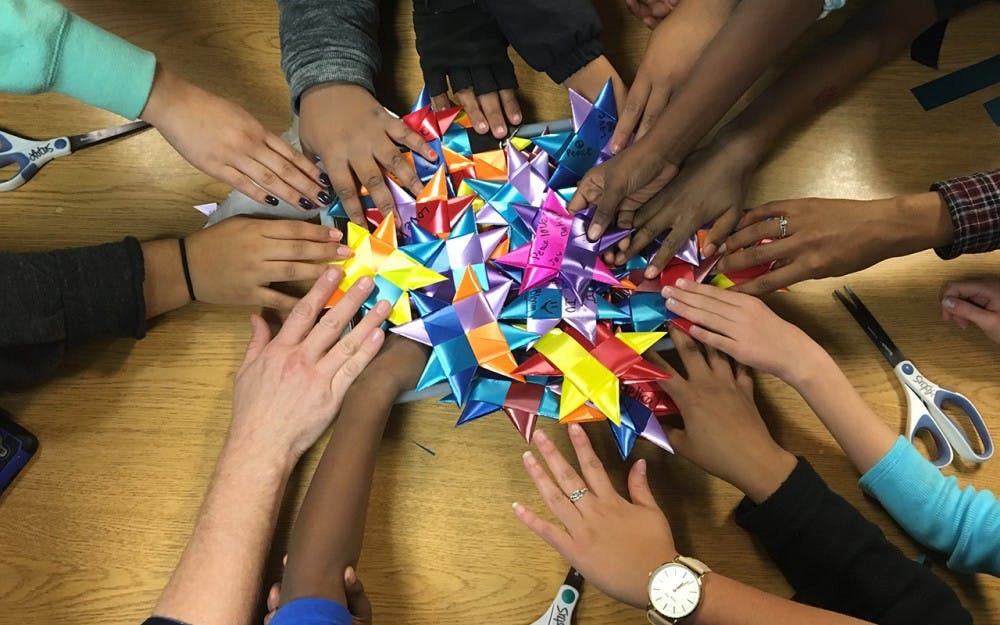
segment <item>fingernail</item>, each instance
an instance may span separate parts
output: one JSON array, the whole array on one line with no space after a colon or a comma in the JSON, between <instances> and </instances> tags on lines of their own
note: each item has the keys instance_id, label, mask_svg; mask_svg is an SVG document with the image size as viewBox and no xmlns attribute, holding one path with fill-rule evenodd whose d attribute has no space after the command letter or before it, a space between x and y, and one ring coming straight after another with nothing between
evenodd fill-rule
<instances>
[{"instance_id":1,"label":"fingernail","mask_svg":"<svg viewBox=\"0 0 1000 625\"><path fill-rule=\"evenodd\" d=\"M617 142L611 144L610 149L612 154L617 154L621 149L621 145Z\"/></svg>"},{"instance_id":2,"label":"fingernail","mask_svg":"<svg viewBox=\"0 0 1000 625\"><path fill-rule=\"evenodd\" d=\"M540 430L536 430L534 434L533 438L536 442L543 442L548 440L548 437Z\"/></svg>"},{"instance_id":3,"label":"fingernail","mask_svg":"<svg viewBox=\"0 0 1000 625\"><path fill-rule=\"evenodd\" d=\"M330 179L326 173L321 173L319 176L319 182L328 188L332 186Z\"/></svg>"},{"instance_id":4,"label":"fingernail","mask_svg":"<svg viewBox=\"0 0 1000 625\"><path fill-rule=\"evenodd\" d=\"M379 300L373 309L377 314L384 314L388 313L391 309L390 303L386 300Z\"/></svg>"},{"instance_id":5,"label":"fingernail","mask_svg":"<svg viewBox=\"0 0 1000 625\"><path fill-rule=\"evenodd\" d=\"M314 204L306 198L302 197L298 203L303 209L310 210L314 209Z\"/></svg>"},{"instance_id":6,"label":"fingernail","mask_svg":"<svg viewBox=\"0 0 1000 625\"><path fill-rule=\"evenodd\" d=\"M522 455L523 462L527 465L533 465L537 462L531 451L525 451Z\"/></svg>"},{"instance_id":7,"label":"fingernail","mask_svg":"<svg viewBox=\"0 0 1000 625\"><path fill-rule=\"evenodd\" d=\"M524 509L522 505L518 502L513 502L512 505L512 509L513 509L515 513L519 513L523 512Z\"/></svg>"},{"instance_id":8,"label":"fingernail","mask_svg":"<svg viewBox=\"0 0 1000 625\"><path fill-rule=\"evenodd\" d=\"M343 245L339 245L336 251L336 255L340 258L347 258L352 255L353 251L349 246Z\"/></svg>"},{"instance_id":9,"label":"fingernail","mask_svg":"<svg viewBox=\"0 0 1000 625\"><path fill-rule=\"evenodd\" d=\"M640 459L636 462L637 470L640 476L645 476L646 474L647 468L645 459Z\"/></svg>"},{"instance_id":10,"label":"fingernail","mask_svg":"<svg viewBox=\"0 0 1000 625\"><path fill-rule=\"evenodd\" d=\"M321 191L317 194L317 198L322 205L328 205L332 202L332 198L329 193L325 191Z\"/></svg>"},{"instance_id":11,"label":"fingernail","mask_svg":"<svg viewBox=\"0 0 1000 625\"><path fill-rule=\"evenodd\" d=\"M673 293L673 287L669 286L664 286L662 290L661 291L661 295L665 298L670 297Z\"/></svg>"},{"instance_id":12,"label":"fingernail","mask_svg":"<svg viewBox=\"0 0 1000 625\"><path fill-rule=\"evenodd\" d=\"M677 303L675 299L672 297L668 297L665 302L667 307L669 308L673 306Z\"/></svg>"},{"instance_id":13,"label":"fingernail","mask_svg":"<svg viewBox=\"0 0 1000 625\"><path fill-rule=\"evenodd\" d=\"M945 307L950 308L955 308L956 304L954 300L950 298L944 298L942 302Z\"/></svg>"},{"instance_id":14,"label":"fingernail","mask_svg":"<svg viewBox=\"0 0 1000 625\"><path fill-rule=\"evenodd\" d=\"M716 245L713 243L708 243L703 247L702 252L705 257L710 257L714 255L716 251Z\"/></svg>"},{"instance_id":15,"label":"fingernail","mask_svg":"<svg viewBox=\"0 0 1000 625\"><path fill-rule=\"evenodd\" d=\"M275 197L271 195L267 195L265 198L265 201L272 206L278 206L279 202L279 200Z\"/></svg>"},{"instance_id":16,"label":"fingernail","mask_svg":"<svg viewBox=\"0 0 1000 625\"><path fill-rule=\"evenodd\" d=\"M513 114L511 117L511 121L516 124L518 124L521 122L522 118L520 114Z\"/></svg>"},{"instance_id":17,"label":"fingernail","mask_svg":"<svg viewBox=\"0 0 1000 625\"><path fill-rule=\"evenodd\" d=\"M376 328L372 333L370 337L370 341L374 343L378 343L384 338L384 334L381 328Z\"/></svg>"},{"instance_id":18,"label":"fingernail","mask_svg":"<svg viewBox=\"0 0 1000 625\"><path fill-rule=\"evenodd\" d=\"M494 127L494 133L497 138L499 138L505 136L507 131L505 126L501 126Z\"/></svg>"},{"instance_id":19,"label":"fingernail","mask_svg":"<svg viewBox=\"0 0 1000 625\"><path fill-rule=\"evenodd\" d=\"M438 159L438 155L437 151L436 151L432 149L428 150L427 155L428 160L436 160Z\"/></svg>"},{"instance_id":20,"label":"fingernail","mask_svg":"<svg viewBox=\"0 0 1000 625\"><path fill-rule=\"evenodd\" d=\"M571 423L569 426L569 431L571 435L578 435L583 433L582 427L576 423Z\"/></svg>"},{"instance_id":21,"label":"fingernail","mask_svg":"<svg viewBox=\"0 0 1000 625\"><path fill-rule=\"evenodd\" d=\"M476 124L476 128L479 133L483 133L487 131L488 130L488 126L485 122L481 122Z\"/></svg>"},{"instance_id":22,"label":"fingernail","mask_svg":"<svg viewBox=\"0 0 1000 625\"><path fill-rule=\"evenodd\" d=\"M724 243L718 247L717 254L720 255L724 255L727 251L727 245L728 244Z\"/></svg>"},{"instance_id":23,"label":"fingernail","mask_svg":"<svg viewBox=\"0 0 1000 625\"><path fill-rule=\"evenodd\" d=\"M659 273L659 269L654 266L650 266L645 269L644 275L647 279L651 279L656 278Z\"/></svg>"},{"instance_id":24,"label":"fingernail","mask_svg":"<svg viewBox=\"0 0 1000 625\"><path fill-rule=\"evenodd\" d=\"M596 225L591 225L588 229L587 234L589 240L594 241L601 237L601 228Z\"/></svg>"},{"instance_id":25,"label":"fingernail","mask_svg":"<svg viewBox=\"0 0 1000 625\"><path fill-rule=\"evenodd\" d=\"M330 228L330 237L331 241L339 241L343 238L343 233L339 229L335 228Z\"/></svg>"},{"instance_id":26,"label":"fingernail","mask_svg":"<svg viewBox=\"0 0 1000 625\"><path fill-rule=\"evenodd\" d=\"M372 278L368 276L364 276L358 280L356 284L363 290L370 290L374 287L374 283Z\"/></svg>"},{"instance_id":27,"label":"fingernail","mask_svg":"<svg viewBox=\"0 0 1000 625\"><path fill-rule=\"evenodd\" d=\"M675 282L675 286L682 289L686 288L690 284L689 281L683 278L678 278Z\"/></svg>"},{"instance_id":28,"label":"fingernail","mask_svg":"<svg viewBox=\"0 0 1000 625\"><path fill-rule=\"evenodd\" d=\"M332 267L326 271L323 277L328 281L335 282L338 278L340 273L339 269Z\"/></svg>"}]
</instances>

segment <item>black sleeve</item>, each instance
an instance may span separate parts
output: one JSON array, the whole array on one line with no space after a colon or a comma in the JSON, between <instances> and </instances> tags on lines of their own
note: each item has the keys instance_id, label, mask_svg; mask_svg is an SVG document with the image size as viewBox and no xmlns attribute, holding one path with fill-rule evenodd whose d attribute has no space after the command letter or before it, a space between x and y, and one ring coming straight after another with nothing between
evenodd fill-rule
<instances>
[{"instance_id":1,"label":"black sleeve","mask_svg":"<svg viewBox=\"0 0 1000 625\"><path fill-rule=\"evenodd\" d=\"M143 293L144 268L141 247L137 239L129 237L119 242L91 247L31 253L0 253L0 389L21 387L38 382L52 375L66 350L101 337L122 337L143 338L146 329L145 308Z\"/></svg>"},{"instance_id":2,"label":"black sleeve","mask_svg":"<svg viewBox=\"0 0 1000 625\"><path fill-rule=\"evenodd\" d=\"M151 616L144 621L142 625L188 625L187 623L164 617L155 616Z\"/></svg>"},{"instance_id":3,"label":"black sleeve","mask_svg":"<svg viewBox=\"0 0 1000 625\"><path fill-rule=\"evenodd\" d=\"M534 69L547 73L554 82L561 83L603 53L603 45L601 41L602 25L599 17L590 0L523 0L515 2L508 0L480 0L485 2L506 38L522 58Z\"/></svg>"},{"instance_id":4,"label":"black sleeve","mask_svg":"<svg viewBox=\"0 0 1000 625\"><path fill-rule=\"evenodd\" d=\"M454 93L471 86L477 95L517 87L516 74L507 53L508 43L492 15L481 5L471 0L413 0L413 15L416 46L428 95L435 96L447 92L449 82Z\"/></svg>"},{"instance_id":5,"label":"black sleeve","mask_svg":"<svg viewBox=\"0 0 1000 625\"><path fill-rule=\"evenodd\" d=\"M736 521L760 541L795 591L795 600L880 624L918 625L922 623L940 625L972 623L971 617L961 605L953 590L924 566L908 558L885 538L880 529L868 521L848 502L830 490L805 459L800 458L797 466L778 490L758 506L744 498L736 510Z\"/></svg>"},{"instance_id":6,"label":"black sleeve","mask_svg":"<svg viewBox=\"0 0 1000 625\"><path fill-rule=\"evenodd\" d=\"M958 13L967 9L972 6L982 3L985 0L935 0L935 6L938 20L945 20L949 19Z\"/></svg>"}]
</instances>

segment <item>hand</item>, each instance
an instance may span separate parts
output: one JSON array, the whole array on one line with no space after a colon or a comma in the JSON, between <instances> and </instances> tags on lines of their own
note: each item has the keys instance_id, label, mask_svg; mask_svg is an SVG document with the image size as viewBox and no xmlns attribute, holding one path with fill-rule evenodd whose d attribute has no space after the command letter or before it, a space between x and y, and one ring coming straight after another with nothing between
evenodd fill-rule
<instances>
[{"instance_id":1,"label":"hand","mask_svg":"<svg viewBox=\"0 0 1000 625\"><path fill-rule=\"evenodd\" d=\"M953 235L953 227L943 200L937 192L881 200L861 201L812 198L772 202L753 209L743 217L741 230L731 235L719 249L719 254L726 254L716 268L721 272L733 271L775 261L779 262L772 271L733 288L738 291L755 294L762 294L805 280L845 275L868 267L888 258L904 255L950 242ZM781 240L778 220L783 215L787 220L786 237ZM764 238L774 239L770 244L752 246Z\"/></svg>"},{"instance_id":2,"label":"hand","mask_svg":"<svg viewBox=\"0 0 1000 625\"><path fill-rule=\"evenodd\" d=\"M328 205L332 201L318 167L286 142L266 129L242 107L210 93L178 77L168 70L158 66L147 104L139 117L154 125L164 138L192 165L212 177L229 184L242 193L263 204L278 205L278 198L304 209L313 209L315 204Z\"/></svg>"},{"instance_id":3,"label":"hand","mask_svg":"<svg viewBox=\"0 0 1000 625\"><path fill-rule=\"evenodd\" d=\"M344 330L375 287L371 278L366 277L353 284L339 303L316 320L344 275L341 269L333 267L328 269L312 288L297 304L273 340L268 326L258 314L252 317L252 335L244 361L236 375L233 397L233 417L229 434L230 443L247 449L247 459L276 453L289 454L293 463L312 445L335 417L348 388L378 352L384 338L380 325L388 316L392 306L381 299L345 337L341 338Z\"/></svg>"},{"instance_id":4,"label":"hand","mask_svg":"<svg viewBox=\"0 0 1000 625\"><path fill-rule=\"evenodd\" d=\"M319 155L328 173L333 188L352 221L367 228L367 222L359 199L357 182L365 186L379 211L385 215L395 209L393 197L383 178L382 166L416 196L423 187L416 173L395 144L400 144L432 161L439 157L419 135L385 110L368 91L356 84L319 84L305 91L300 100L300 138L306 152Z\"/></svg>"},{"instance_id":5,"label":"hand","mask_svg":"<svg viewBox=\"0 0 1000 625\"><path fill-rule=\"evenodd\" d=\"M706 348L705 355L694 340L681 332L671 332L672 337L687 374L687 378L682 377L657 355L647 355L652 362L670 373L673 379L659 381L660 386L669 393L680 409L684 425L683 429L665 426L665 433L676 451L711 474L735 486L756 503L762 502L778 489L795 467L797 460L773 440L760 416L753 399L753 382L747 370L741 366L734 367L728 359L712 348Z\"/></svg>"},{"instance_id":6,"label":"hand","mask_svg":"<svg viewBox=\"0 0 1000 625\"><path fill-rule=\"evenodd\" d=\"M344 579L348 611L350 612L352 625L372 625L373 621L371 604L366 595L364 588L353 567L349 566L345 568ZM268 625L279 608L281 583L274 583L269 591L267 599L267 613L263 620L263 625ZM287 554L282 562L287 563Z\"/></svg>"},{"instance_id":7,"label":"hand","mask_svg":"<svg viewBox=\"0 0 1000 625\"><path fill-rule=\"evenodd\" d=\"M628 144L633 131L639 139L646 134L677 89L683 85L703 51L725 23L735 3L731 0L700 0L685 4L667 19L663 19L674 7L665 0L653 0L641 1L629 0L630 9L635 4L636 10L646 9L654 14L662 13L659 24L655 26L629 92L627 100L609 145L612 153L620 152Z\"/></svg>"},{"instance_id":8,"label":"hand","mask_svg":"<svg viewBox=\"0 0 1000 625\"><path fill-rule=\"evenodd\" d=\"M987 280L983 281L955 282L946 285L943 290L942 309L942 320L953 321L962 328L967 328L970 322L976 325L995 343L1000 343L1000 280Z\"/></svg>"},{"instance_id":9,"label":"hand","mask_svg":"<svg viewBox=\"0 0 1000 625\"><path fill-rule=\"evenodd\" d=\"M631 502L618 495L582 428L577 424L570 424L569 432L584 478L580 477L545 434L536 429L533 441L556 480L558 487L530 452L524 453L524 464L550 511L556 516L562 527L539 518L533 511L518 503L513 504L514 512L525 525L553 548L591 583L613 598L636 607L646 607L648 577L651 572L677 555L668 521L653 497L648 485L645 460L639 459L629 472L628 483ZM569 493L585 486L588 492L575 504L568 499Z\"/></svg>"},{"instance_id":10,"label":"hand","mask_svg":"<svg viewBox=\"0 0 1000 625\"><path fill-rule=\"evenodd\" d=\"M319 279L328 268L327 262L346 259L352 254L349 247L339 244L342 236L338 229L300 221L255 219L244 217L232 217L186 237L186 245L193 288L199 301L216 304L233 304L266 306L287 312L297 303L298 299L268 287L272 283Z\"/></svg>"},{"instance_id":11,"label":"hand","mask_svg":"<svg viewBox=\"0 0 1000 625\"><path fill-rule=\"evenodd\" d=\"M725 353L744 365L774 375L787 382L802 365L802 357L807 353L820 347L796 326L781 319L759 299L753 296L681 279L672 287L666 287L662 290L668 310L692 322L690 336L708 346Z\"/></svg>"},{"instance_id":12,"label":"hand","mask_svg":"<svg viewBox=\"0 0 1000 625\"><path fill-rule=\"evenodd\" d=\"M703 225L715 219L703 251L709 257L714 251L714 240L722 240L731 232L742 215L753 166L733 149L713 146L693 153L686 161L677 178L655 195L637 211L633 225L637 229L628 241L624 252L619 252L614 260L615 264L624 264L626 260L642 252L662 234L666 233L660 248L653 257L645 271L646 278L655 278L672 259L685 242Z\"/></svg>"},{"instance_id":13,"label":"hand","mask_svg":"<svg viewBox=\"0 0 1000 625\"><path fill-rule=\"evenodd\" d=\"M654 29L679 4L680 0L625 0L627 6L634 16L642 21L645 26L650 29Z\"/></svg>"},{"instance_id":14,"label":"hand","mask_svg":"<svg viewBox=\"0 0 1000 625\"><path fill-rule=\"evenodd\" d=\"M502 89L476 94L472 86L454 92L455 98L469 117L475 131L479 134L484 134L492 130L492 134L497 140L507 136L508 130L505 119L511 124L516 125L521 123L522 115L515 88ZM442 111L454 106L446 92L431 97L432 108L436 111Z\"/></svg>"},{"instance_id":15,"label":"hand","mask_svg":"<svg viewBox=\"0 0 1000 625\"><path fill-rule=\"evenodd\" d=\"M571 89L593 103L597 98L609 79L611 79L617 107L620 109L624 107L627 95L627 90L620 76L605 55L600 55L573 74L562 83L564 87Z\"/></svg>"}]
</instances>

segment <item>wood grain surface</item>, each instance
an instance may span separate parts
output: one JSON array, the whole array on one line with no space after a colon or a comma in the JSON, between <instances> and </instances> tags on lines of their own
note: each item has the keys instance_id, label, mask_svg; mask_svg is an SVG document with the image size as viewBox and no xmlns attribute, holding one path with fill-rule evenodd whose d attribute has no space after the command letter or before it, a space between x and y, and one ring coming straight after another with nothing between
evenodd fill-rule
<instances>
[{"instance_id":1,"label":"wood grain surface","mask_svg":"<svg viewBox=\"0 0 1000 625\"><path fill-rule=\"evenodd\" d=\"M138 623L148 614L189 535L227 426L232 377L248 339L250 309L194 304L156 321L143 341L108 341L73 352L54 380L27 392L0 394L0 403L41 440L40 452L0 503L0 623ZM521 526L509 509L514 499L536 507L541 504L520 464L524 445L501 414L454 429L455 408L426 401L396 410L380 452L361 571L380 622L424 624L448 622L529 624L544 610L565 574L566 564ZM786 139L754 181L751 203L803 196L870 198L923 190L931 181L1000 165L1000 134L981 106L1000 93L1000 85L927 113L921 110L908 89L940 74L901 57L876 72L830 111ZM970 396L999 435L998 349L974 329L962 330L939 320L938 289L949 279L1000 274L1000 258L994 253L944 262L929 252L889 261L848 278L806 283L768 300L782 315L800 325L830 351L886 422L901 429L905 414L903 392L880 355L830 293L846 281L862 296L901 348L930 379ZM0 194L0 248L34 250L99 243L132 234L144 239L190 233L204 223L191 205L221 199L229 190L188 166L157 133L151 132L55 161L18 192ZM275 132L289 122L287 90L281 73L275 3L228 0L71 0L72 10L148 49L187 78L241 103ZM778 571L731 517L739 494L686 462L640 441L633 457L647 457L656 496L669 514L680 552L696 556L731 577L780 594L790 592ZM911 557L923 553L856 484L857 475L834 441L795 393L772 377L758 376L759 403L779 442L809 459L835 490L853 503ZM56 95L31 97L0 96L0 125L35 138L76 133L121 123L120 118ZM388 104L401 109L415 96L421 82L406 3L384 8L384 73L380 84ZM942 53L942 70L951 71L995 53L1000 7L983 6L953 21ZM601 4L610 55L628 81L635 72L647 35L620 2ZM952 574L934 557L932 568L950 582L979 623L1000 623L1000 579ZM565 117L569 111L563 90L518 64L527 120ZM644 615L585 587L578 623L644 623ZM274 581L291 520L318 458L315 450L305 458L289 490L266 582ZM966 483L1000 492L1000 460L975 468L946 469ZM590 429L619 486L625 471L604 424ZM845 19L837 12L817 26L782 62L790 60ZM568 450L565 431L549 422L543 425Z\"/></svg>"}]
</instances>

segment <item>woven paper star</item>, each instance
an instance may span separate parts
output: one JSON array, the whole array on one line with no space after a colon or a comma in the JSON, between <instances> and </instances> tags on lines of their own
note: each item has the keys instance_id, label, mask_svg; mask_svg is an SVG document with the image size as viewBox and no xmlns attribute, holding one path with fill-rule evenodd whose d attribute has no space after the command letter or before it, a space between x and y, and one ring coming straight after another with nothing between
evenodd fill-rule
<instances>
[{"instance_id":1,"label":"woven paper star","mask_svg":"<svg viewBox=\"0 0 1000 625\"><path fill-rule=\"evenodd\" d=\"M524 320L528 330L542 336L563 321L592 341L596 340L596 325L598 320L610 320L621 322L630 320L630 316L591 289L585 291L582 301L578 302L562 288L553 283L546 288L534 289L520 295L509 303L500 314L500 320ZM662 307L663 301L661 296L660 301Z\"/></svg>"},{"instance_id":2,"label":"woven paper star","mask_svg":"<svg viewBox=\"0 0 1000 625\"><path fill-rule=\"evenodd\" d=\"M518 366L511 350L522 348L537 339L537 335L497 321L497 317L509 292L510 282L506 281L486 292L482 289L472 268L467 268L451 304L414 292L413 298L421 317L392 331L434 348L416 389L420 390L440 381L447 379L457 404L466 402L475 375L480 368L523 382L523 377L514 371Z\"/></svg>"},{"instance_id":3,"label":"woven paper star","mask_svg":"<svg viewBox=\"0 0 1000 625\"><path fill-rule=\"evenodd\" d=\"M467 402L456 425L460 425L500 410L506 414L525 442L530 442L538 417L542 416L555 419L558 415L559 399L553 392L542 385L502 379L479 377L474 382Z\"/></svg>"}]
</instances>

